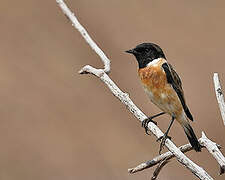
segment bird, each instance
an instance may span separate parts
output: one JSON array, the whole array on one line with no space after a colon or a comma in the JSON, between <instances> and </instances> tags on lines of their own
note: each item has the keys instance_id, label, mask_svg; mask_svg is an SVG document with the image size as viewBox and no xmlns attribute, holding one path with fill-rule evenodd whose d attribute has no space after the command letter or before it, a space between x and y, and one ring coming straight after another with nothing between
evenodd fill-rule
<instances>
[{"instance_id":1,"label":"bird","mask_svg":"<svg viewBox=\"0 0 225 180\"><path fill-rule=\"evenodd\" d=\"M172 139L168 134L170 129L175 119L182 127L191 145L196 152L201 152L201 147L195 134L190 124L190 120L193 121L193 117L186 103L182 86L182 83L180 78L173 67L168 61L163 51L160 46L154 43L142 43L133 48L124 52L134 55L138 63L138 75L140 79L145 92L148 96L152 103L156 105L162 112L153 116L149 117L142 121L142 128L143 126L147 135L148 133L148 123L151 122L158 124L153 119L164 114L168 114L172 117L168 128L163 136L157 139L157 141L161 141L159 155L164 146L167 138Z\"/></svg>"}]
</instances>

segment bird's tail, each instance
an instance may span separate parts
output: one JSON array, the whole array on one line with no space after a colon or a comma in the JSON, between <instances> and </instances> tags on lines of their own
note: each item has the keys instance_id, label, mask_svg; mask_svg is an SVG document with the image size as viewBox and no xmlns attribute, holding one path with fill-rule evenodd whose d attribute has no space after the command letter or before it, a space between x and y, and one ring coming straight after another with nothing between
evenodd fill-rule
<instances>
[{"instance_id":1,"label":"bird's tail","mask_svg":"<svg viewBox=\"0 0 225 180\"><path fill-rule=\"evenodd\" d=\"M190 124L189 123L189 122L186 115L184 114L181 115L181 116L177 118L177 120L182 126L189 141L195 151L200 152L201 150L201 145L200 145L196 136Z\"/></svg>"},{"instance_id":2,"label":"bird's tail","mask_svg":"<svg viewBox=\"0 0 225 180\"><path fill-rule=\"evenodd\" d=\"M200 152L201 150L201 145L200 145L196 136L190 124L188 123L190 122L185 121L187 122L182 122L182 126L189 141L192 146L195 150L196 152Z\"/></svg>"}]
</instances>

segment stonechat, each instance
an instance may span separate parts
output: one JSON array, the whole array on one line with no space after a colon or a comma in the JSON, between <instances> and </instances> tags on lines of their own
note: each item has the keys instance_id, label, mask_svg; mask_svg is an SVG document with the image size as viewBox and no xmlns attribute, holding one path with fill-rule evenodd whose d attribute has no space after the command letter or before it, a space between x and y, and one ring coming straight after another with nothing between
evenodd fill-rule
<instances>
[{"instance_id":1,"label":"stonechat","mask_svg":"<svg viewBox=\"0 0 225 180\"><path fill-rule=\"evenodd\" d=\"M196 151L201 151L201 147L195 134L188 120L194 121L192 115L190 112L185 100L181 82L180 78L174 69L171 64L168 63L166 58L161 48L157 45L153 43L143 43L138 45L133 49L126 51L126 52L134 55L138 63L138 74L145 91L152 103L159 107L163 112L145 119L142 123L142 125L145 129L145 130L148 135L148 123L151 122L157 123L152 119L166 113L170 115L172 118L168 128L163 137L162 137L157 140L161 140L160 148L160 152L165 144L165 140L169 137L168 134L171 127L174 121L177 120L183 128L186 135L190 143L195 150Z\"/></svg>"}]
</instances>

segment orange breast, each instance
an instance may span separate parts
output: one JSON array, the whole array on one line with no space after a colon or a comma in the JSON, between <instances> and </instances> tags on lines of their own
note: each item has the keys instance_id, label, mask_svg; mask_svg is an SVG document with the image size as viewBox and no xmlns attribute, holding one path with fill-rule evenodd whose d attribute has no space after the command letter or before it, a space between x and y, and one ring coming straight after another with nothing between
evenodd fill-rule
<instances>
[{"instance_id":1,"label":"orange breast","mask_svg":"<svg viewBox=\"0 0 225 180\"><path fill-rule=\"evenodd\" d=\"M162 110L172 115L172 114L176 116L181 113L182 113L183 109L179 99L176 93L169 83L167 83L167 80L166 75L161 66L165 61L159 61L158 64L151 66L146 67L138 70L138 74L141 80L145 90L152 102L156 105Z\"/></svg>"},{"instance_id":2,"label":"orange breast","mask_svg":"<svg viewBox=\"0 0 225 180\"><path fill-rule=\"evenodd\" d=\"M157 67L146 67L141 69L140 68L138 72L139 76L140 77L143 84L149 87L156 88L163 88L165 85L167 81L166 76L166 75L159 66L155 66Z\"/></svg>"}]
</instances>

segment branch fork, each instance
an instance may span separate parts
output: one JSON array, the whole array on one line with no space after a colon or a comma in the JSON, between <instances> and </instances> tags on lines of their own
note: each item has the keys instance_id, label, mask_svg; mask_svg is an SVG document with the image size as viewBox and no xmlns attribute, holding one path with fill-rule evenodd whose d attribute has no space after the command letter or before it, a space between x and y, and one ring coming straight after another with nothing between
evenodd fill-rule
<instances>
[{"instance_id":1,"label":"branch fork","mask_svg":"<svg viewBox=\"0 0 225 180\"><path fill-rule=\"evenodd\" d=\"M167 152L158 156L157 156L151 160L145 162L133 168L128 169L129 174L133 174L144 170L152 167L158 165L156 169L153 174L153 179L157 177L163 166L164 167L172 158L176 157L170 152ZM213 156L216 160L220 166L220 175L224 173L225 169L225 159L221 152L220 151L221 146L219 145L207 138L204 132L202 132L202 136L199 140L199 142L202 147L207 149ZM185 144L187 145L180 146L179 149L184 153L188 152L194 149L192 147L190 144Z\"/></svg>"}]
</instances>

